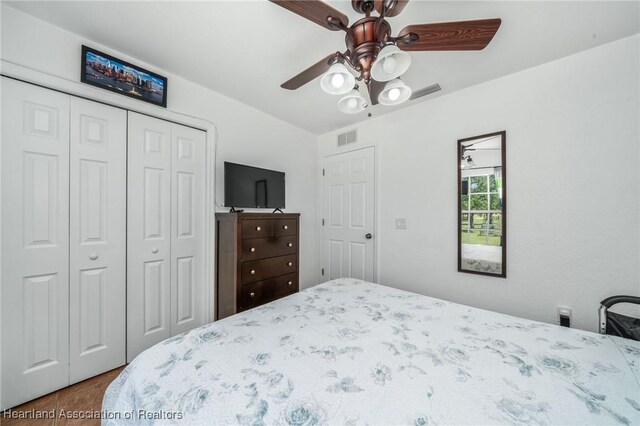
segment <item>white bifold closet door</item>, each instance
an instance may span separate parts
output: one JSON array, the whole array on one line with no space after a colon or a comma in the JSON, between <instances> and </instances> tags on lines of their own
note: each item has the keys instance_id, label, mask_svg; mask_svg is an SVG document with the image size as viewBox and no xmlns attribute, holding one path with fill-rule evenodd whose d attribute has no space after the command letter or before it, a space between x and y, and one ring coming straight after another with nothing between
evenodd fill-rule
<instances>
[{"instance_id":1,"label":"white bifold closet door","mask_svg":"<svg viewBox=\"0 0 640 426\"><path fill-rule=\"evenodd\" d=\"M71 97L70 172L70 313L70 383L77 382L125 364L126 323L126 172L127 120L126 111L94 102Z\"/></svg>"},{"instance_id":2,"label":"white bifold closet door","mask_svg":"<svg viewBox=\"0 0 640 426\"><path fill-rule=\"evenodd\" d=\"M1 318L2 336L1 360L2 376L2 409L8 408L63 387L69 383L69 312L68 308L69 248L69 96L2 77L2 239L2 314Z\"/></svg>"},{"instance_id":3,"label":"white bifold closet door","mask_svg":"<svg viewBox=\"0 0 640 426\"><path fill-rule=\"evenodd\" d=\"M172 124L172 135L171 238L171 336L179 334L204 324L205 303L204 292L205 254L205 146L206 136L205 132L184 126Z\"/></svg>"},{"instance_id":4,"label":"white bifold closet door","mask_svg":"<svg viewBox=\"0 0 640 426\"><path fill-rule=\"evenodd\" d=\"M127 355L128 363L145 349L165 339L204 324L204 240L205 236L204 197L205 132L197 130L140 114L129 112L128 143L128 222L127 245Z\"/></svg>"},{"instance_id":5,"label":"white bifold closet door","mask_svg":"<svg viewBox=\"0 0 640 426\"><path fill-rule=\"evenodd\" d=\"M121 110L9 79L2 78L2 345L1 360L2 378L1 407L8 408L125 364L126 162L126 112Z\"/></svg>"}]
</instances>

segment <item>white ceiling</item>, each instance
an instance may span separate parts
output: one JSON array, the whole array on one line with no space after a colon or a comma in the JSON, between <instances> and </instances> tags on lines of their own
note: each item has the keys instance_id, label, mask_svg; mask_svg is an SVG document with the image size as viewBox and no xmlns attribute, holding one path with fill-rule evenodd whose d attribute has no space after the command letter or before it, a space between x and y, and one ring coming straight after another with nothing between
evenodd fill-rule
<instances>
[{"instance_id":1,"label":"white ceiling","mask_svg":"<svg viewBox=\"0 0 640 426\"><path fill-rule=\"evenodd\" d=\"M294 92L281 89L280 84L330 53L344 49L344 33L329 31L265 0L247 1L230 1L187 2L181 1L157 2L35 1L10 3L13 7L87 38L231 97L316 134L320 134L367 119L367 112L377 116L454 91L559 58L640 32L640 2L592 1L556 1L538 2L516 1L436 1L412 0L401 15L389 19L394 35L408 24L502 17L502 25L491 44L481 52L412 52L412 66L403 79L414 91L437 82L444 90L394 108L377 105L357 115L344 115L336 109L338 97L324 94L317 79ZM352 22L362 16L354 12L349 1L328 1L335 7L347 14Z\"/></svg>"}]
</instances>

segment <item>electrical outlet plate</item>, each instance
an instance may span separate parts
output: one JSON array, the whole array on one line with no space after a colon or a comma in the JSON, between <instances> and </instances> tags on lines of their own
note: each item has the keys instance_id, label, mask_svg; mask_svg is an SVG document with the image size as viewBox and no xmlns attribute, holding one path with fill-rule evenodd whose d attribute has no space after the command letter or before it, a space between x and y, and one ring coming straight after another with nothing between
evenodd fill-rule
<instances>
[{"instance_id":1,"label":"electrical outlet plate","mask_svg":"<svg viewBox=\"0 0 640 426\"><path fill-rule=\"evenodd\" d=\"M563 315L561 316L566 316L571 317L572 311L572 309L568 307L562 306L558 306L557 310L558 314L558 316Z\"/></svg>"},{"instance_id":2,"label":"electrical outlet plate","mask_svg":"<svg viewBox=\"0 0 640 426\"><path fill-rule=\"evenodd\" d=\"M572 309L569 307L562 306L558 306L557 309L558 318L557 323L562 326L571 327L572 313Z\"/></svg>"}]
</instances>

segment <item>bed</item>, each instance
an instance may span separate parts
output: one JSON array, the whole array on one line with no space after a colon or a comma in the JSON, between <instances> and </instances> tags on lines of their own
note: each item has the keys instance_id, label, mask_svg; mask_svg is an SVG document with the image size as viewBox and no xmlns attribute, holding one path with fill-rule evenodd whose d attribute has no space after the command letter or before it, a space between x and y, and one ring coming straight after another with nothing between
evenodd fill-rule
<instances>
[{"instance_id":1,"label":"bed","mask_svg":"<svg viewBox=\"0 0 640 426\"><path fill-rule=\"evenodd\" d=\"M341 279L331 281L164 341L139 355L109 387L103 400L104 424L153 423L272 425L405 424L418 425L443 424L640 424L640 342L555 326L465 306L354 279Z\"/></svg>"},{"instance_id":2,"label":"bed","mask_svg":"<svg viewBox=\"0 0 640 426\"><path fill-rule=\"evenodd\" d=\"M499 246L492 246L480 244L462 244L461 268L466 271L470 270L473 271L486 272L494 274L502 274L502 253L503 247Z\"/></svg>"}]
</instances>

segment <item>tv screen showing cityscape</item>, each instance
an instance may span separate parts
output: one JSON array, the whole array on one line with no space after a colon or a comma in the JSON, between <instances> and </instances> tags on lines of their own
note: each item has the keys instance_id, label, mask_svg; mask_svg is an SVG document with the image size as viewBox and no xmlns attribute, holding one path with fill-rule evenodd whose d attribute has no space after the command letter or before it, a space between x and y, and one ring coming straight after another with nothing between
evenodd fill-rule
<instances>
[{"instance_id":1,"label":"tv screen showing cityscape","mask_svg":"<svg viewBox=\"0 0 640 426\"><path fill-rule=\"evenodd\" d=\"M166 107L167 83L166 78L88 47L82 46L82 62L81 81L95 86L160 106Z\"/></svg>"}]
</instances>

